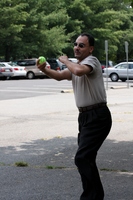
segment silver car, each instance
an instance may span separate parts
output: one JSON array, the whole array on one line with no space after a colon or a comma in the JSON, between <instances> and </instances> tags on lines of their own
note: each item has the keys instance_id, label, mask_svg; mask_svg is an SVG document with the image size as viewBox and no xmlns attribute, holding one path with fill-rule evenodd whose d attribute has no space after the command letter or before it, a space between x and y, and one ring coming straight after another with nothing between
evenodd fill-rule
<instances>
[{"instance_id":1,"label":"silver car","mask_svg":"<svg viewBox=\"0 0 133 200\"><path fill-rule=\"evenodd\" d=\"M122 62L118 64L113 67L108 68L104 68L103 71L103 77L108 77L114 82L118 82L116 81L120 80L124 82L127 80L133 80L133 62Z\"/></svg>"},{"instance_id":2,"label":"silver car","mask_svg":"<svg viewBox=\"0 0 133 200\"><path fill-rule=\"evenodd\" d=\"M39 70L36 64L37 58L34 58L30 59L18 60L16 63L20 66L24 66L26 69L26 77L29 79L33 79L37 77L47 77L43 72ZM51 68L48 62L46 62L46 66L47 68Z\"/></svg>"}]
</instances>

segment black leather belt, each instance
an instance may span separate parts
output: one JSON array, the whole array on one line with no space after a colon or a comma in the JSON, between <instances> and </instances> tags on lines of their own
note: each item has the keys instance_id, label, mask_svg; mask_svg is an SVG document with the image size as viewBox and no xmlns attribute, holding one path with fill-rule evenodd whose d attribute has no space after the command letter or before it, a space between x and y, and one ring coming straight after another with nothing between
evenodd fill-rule
<instances>
[{"instance_id":1,"label":"black leather belt","mask_svg":"<svg viewBox=\"0 0 133 200\"><path fill-rule=\"evenodd\" d=\"M92 105L85 107L80 107L78 108L80 113L91 110L97 108L103 107L107 105L106 104L105 102L101 103L100 103Z\"/></svg>"}]
</instances>

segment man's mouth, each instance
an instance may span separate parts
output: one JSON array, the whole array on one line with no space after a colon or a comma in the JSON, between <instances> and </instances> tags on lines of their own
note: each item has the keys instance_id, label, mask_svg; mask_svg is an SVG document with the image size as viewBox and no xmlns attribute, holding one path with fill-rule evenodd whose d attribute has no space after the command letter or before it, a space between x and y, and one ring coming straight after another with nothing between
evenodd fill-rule
<instances>
[{"instance_id":1,"label":"man's mouth","mask_svg":"<svg viewBox=\"0 0 133 200\"><path fill-rule=\"evenodd\" d=\"M74 55L80 55L80 52L78 51L73 52L76 54Z\"/></svg>"}]
</instances>

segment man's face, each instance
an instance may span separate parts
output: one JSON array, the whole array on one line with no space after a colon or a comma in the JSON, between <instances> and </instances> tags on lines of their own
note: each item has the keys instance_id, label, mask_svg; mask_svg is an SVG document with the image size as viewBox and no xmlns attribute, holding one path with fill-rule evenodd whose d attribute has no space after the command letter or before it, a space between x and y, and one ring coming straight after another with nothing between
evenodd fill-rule
<instances>
[{"instance_id":1,"label":"man's face","mask_svg":"<svg viewBox=\"0 0 133 200\"><path fill-rule=\"evenodd\" d=\"M92 54L93 48L94 50L93 46L90 46L89 44L88 37L86 36L79 36L75 42L74 45L74 56L80 61L81 61L91 54Z\"/></svg>"}]
</instances>

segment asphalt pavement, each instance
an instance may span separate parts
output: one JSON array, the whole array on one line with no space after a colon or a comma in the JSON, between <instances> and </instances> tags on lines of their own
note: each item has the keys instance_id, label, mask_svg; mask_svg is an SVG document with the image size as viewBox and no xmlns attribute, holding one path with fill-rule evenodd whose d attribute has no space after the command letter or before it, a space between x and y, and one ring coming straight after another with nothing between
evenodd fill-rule
<instances>
[{"instance_id":1,"label":"asphalt pavement","mask_svg":"<svg viewBox=\"0 0 133 200\"><path fill-rule=\"evenodd\" d=\"M72 90L67 90L54 94L20 99L0 100L0 168L0 200L79 200L79 197L82 191L81 181L77 170L74 164L74 156L77 149L77 140L78 126L77 122L78 112L76 107ZM107 90L108 105L112 114L113 124L111 131L103 145L99 151L97 159L97 164L105 192L105 200L133 200L133 116L133 87L127 88L112 88Z\"/></svg>"}]
</instances>

